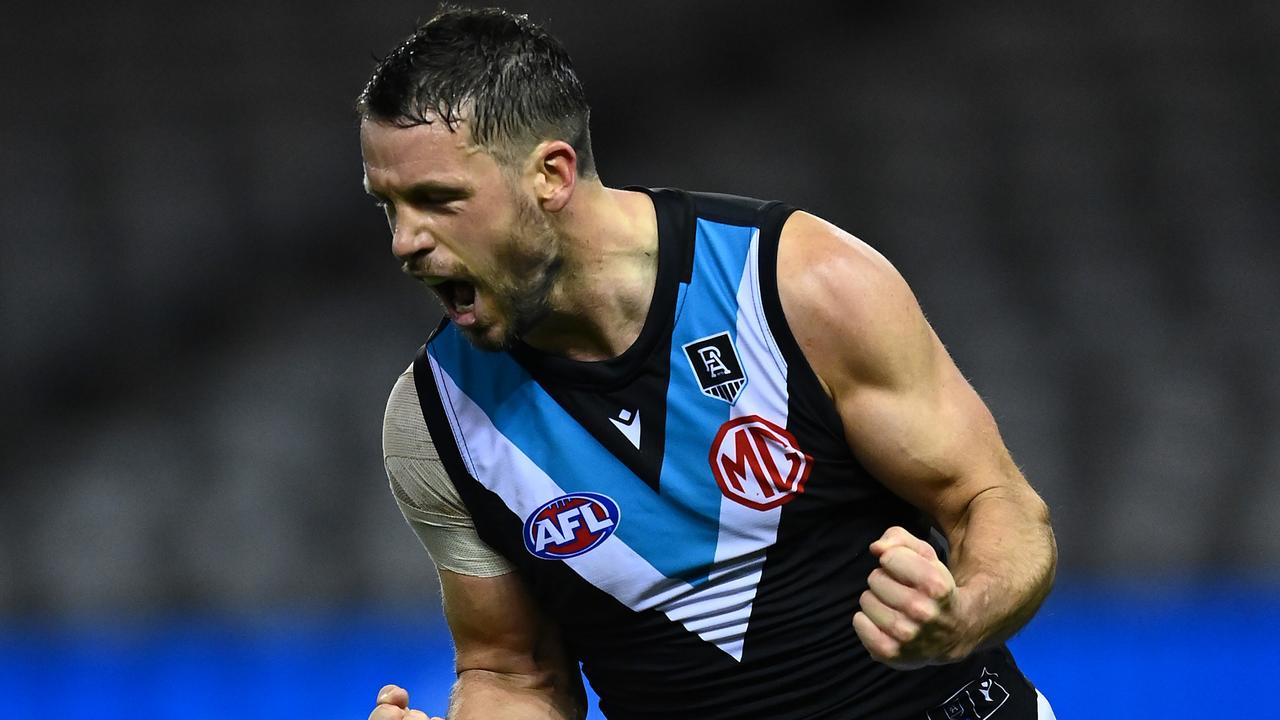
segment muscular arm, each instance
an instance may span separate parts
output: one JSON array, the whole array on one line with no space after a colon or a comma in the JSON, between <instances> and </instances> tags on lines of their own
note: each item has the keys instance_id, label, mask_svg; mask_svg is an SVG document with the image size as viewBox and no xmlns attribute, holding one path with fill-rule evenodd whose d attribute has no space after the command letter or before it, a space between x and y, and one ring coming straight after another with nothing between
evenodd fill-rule
<instances>
[{"instance_id":1,"label":"muscular arm","mask_svg":"<svg viewBox=\"0 0 1280 720\"><path fill-rule=\"evenodd\" d=\"M516 573L486 577L468 576L443 569L439 571L446 615L456 647L456 681L451 696L446 720L577 720L586 716L585 692L576 665L564 653L557 627L542 616ZM441 720L409 707L409 693L397 685L386 685L380 690L369 720Z\"/></svg>"},{"instance_id":2,"label":"muscular arm","mask_svg":"<svg viewBox=\"0 0 1280 720\"><path fill-rule=\"evenodd\" d=\"M517 574L511 573L487 578L473 577L440 570L446 616L455 642L457 681L452 692L448 716L452 720L572 720L585 716L585 695L577 669L563 651L558 627L542 616Z\"/></svg>"},{"instance_id":3,"label":"muscular arm","mask_svg":"<svg viewBox=\"0 0 1280 720\"><path fill-rule=\"evenodd\" d=\"M503 557L483 543L461 498L448 478L423 420L410 367L399 377L388 400L383 429L384 460L391 489L399 508L430 554L440 575L445 614L456 646L457 681L452 694L448 716L453 720L552 720L568 720L585 715L585 700L577 665L565 656L557 627L542 615L519 577ZM398 720L427 716L408 711L408 693L394 685L382 689L370 720Z\"/></svg>"},{"instance_id":4,"label":"muscular arm","mask_svg":"<svg viewBox=\"0 0 1280 720\"><path fill-rule=\"evenodd\" d=\"M929 514L947 537L952 549L949 567L942 567L926 544L901 531L888 533L870 549L881 559L854 624L872 655L888 663L904 667L957 660L979 648L1006 639L1031 617L1049 591L1056 562L1056 550L1046 507L1011 460L988 409L959 371L924 318L909 288L891 264L864 243L817 218L798 213L786 223L779 252L779 288L784 311L799 343L838 409L850 447L865 467L892 491Z\"/></svg>"}]
</instances>

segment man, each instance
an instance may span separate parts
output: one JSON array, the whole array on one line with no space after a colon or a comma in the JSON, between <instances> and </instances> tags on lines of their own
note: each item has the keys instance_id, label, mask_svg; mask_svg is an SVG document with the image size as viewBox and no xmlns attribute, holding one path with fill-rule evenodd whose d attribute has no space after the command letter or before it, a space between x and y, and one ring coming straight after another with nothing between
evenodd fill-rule
<instances>
[{"instance_id":1,"label":"man","mask_svg":"<svg viewBox=\"0 0 1280 720\"><path fill-rule=\"evenodd\" d=\"M1052 718L1052 713L1001 643L1029 619L1050 589L1056 558L1046 507L1012 463L988 410L953 364L894 267L864 243L818 218L778 203L668 190L607 188L593 169L585 94L561 45L525 18L498 10L447 10L428 22L381 62L358 102L366 188L386 211L395 255L443 303L447 316L391 391L384 431L384 454L395 499L439 568L445 613L456 644L458 678L450 701L449 718L579 718L585 714L579 662L609 718ZM423 717L400 687L386 686L370 718Z\"/></svg>"}]
</instances>

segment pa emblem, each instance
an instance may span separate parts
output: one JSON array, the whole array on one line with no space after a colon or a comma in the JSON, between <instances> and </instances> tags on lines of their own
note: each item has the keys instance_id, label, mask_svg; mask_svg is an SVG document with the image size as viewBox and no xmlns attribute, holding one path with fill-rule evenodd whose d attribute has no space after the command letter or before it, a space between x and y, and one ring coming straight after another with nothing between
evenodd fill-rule
<instances>
[{"instance_id":1,"label":"pa emblem","mask_svg":"<svg viewBox=\"0 0 1280 720\"><path fill-rule=\"evenodd\" d=\"M523 532L524 544L530 553L540 558L551 560L572 558L590 551L614 533L620 520L620 509L612 499L599 493L582 492L564 495L541 506L526 519Z\"/></svg>"},{"instance_id":2,"label":"pa emblem","mask_svg":"<svg viewBox=\"0 0 1280 720\"><path fill-rule=\"evenodd\" d=\"M747 381L728 331L689 342L682 346L703 394L734 404Z\"/></svg>"},{"instance_id":3,"label":"pa emblem","mask_svg":"<svg viewBox=\"0 0 1280 720\"><path fill-rule=\"evenodd\" d=\"M712 443L709 460L716 481L725 496L747 507L763 511L772 509L790 501L803 491L813 464L812 457L801 450L792 434L776 424L757 415L749 415L730 420L722 425Z\"/></svg>"}]
</instances>

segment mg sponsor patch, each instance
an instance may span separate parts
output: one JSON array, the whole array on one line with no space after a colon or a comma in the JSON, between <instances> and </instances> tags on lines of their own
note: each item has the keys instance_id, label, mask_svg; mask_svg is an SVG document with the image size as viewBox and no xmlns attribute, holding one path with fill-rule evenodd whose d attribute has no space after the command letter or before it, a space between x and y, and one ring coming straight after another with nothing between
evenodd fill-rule
<instances>
[{"instance_id":1,"label":"mg sponsor patch","mask_svg":"<svg viewBox=\"0 0 1280 720\"><path fill-rule=\"evenodd\" d=\"M732 405L736 401L747 381L729 333L726 331L693 341L682 346L703 394L720 399Z\"/></svg>"},{"instance_id":2,"label":"mg sponsor patch","mask_svg":"<svg viewBox=\"0 0 1280 720\"><path fill-rule=\"evenodd\" d=\"M794 437L784 428L758 415L748 415L730 420L722 425L712 443L709 461L718 485L725 496L745 506L764 511L785 504L803 491L813 463L812 458L800 449Z\"/></svg>"},{"instance_id":3,"label":"mg sponsor patch","mask_svg":"<svg viewBox=\"0 0 1280 720\"><path fill-rule=\"evenodd\" d=\"M548 502L529 515L524 524L524 543L529 552L537 557L550 560L565 559L581 555L596 547L616 531L620 518L620 509L616 502L608 496L598 493L582 492L564 495Z\"/></svg>"}]
</instances>

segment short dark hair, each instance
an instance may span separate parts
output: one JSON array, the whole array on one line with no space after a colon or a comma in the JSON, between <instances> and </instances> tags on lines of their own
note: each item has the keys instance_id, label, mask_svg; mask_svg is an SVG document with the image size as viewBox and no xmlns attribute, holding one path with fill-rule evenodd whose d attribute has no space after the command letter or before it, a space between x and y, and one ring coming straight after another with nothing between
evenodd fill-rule
<instances>
[{"instance_id":1,"label":"short dark hair","mask_svg":"<svg viewBox=\"0 0 1280 720\"><path fill-rule=\"evenodd\" d=\"M413 34L380 61L357 101L357 112L365 118L407 127L441 120L453 131L466 113L474 143L510 163L544 139L567 140L577 153L579 173L595 175L589 129L589 105L567 51L556 39L526 17L497 8L471 9L444 6L434 17L419 26Z\"/></svg>"}]
</instances>

